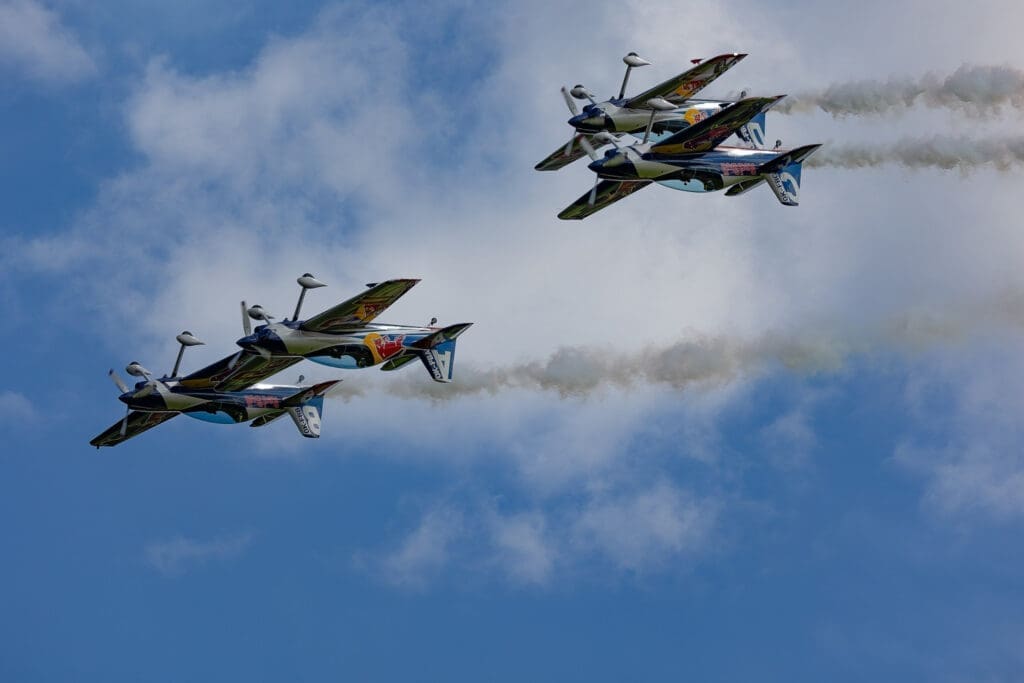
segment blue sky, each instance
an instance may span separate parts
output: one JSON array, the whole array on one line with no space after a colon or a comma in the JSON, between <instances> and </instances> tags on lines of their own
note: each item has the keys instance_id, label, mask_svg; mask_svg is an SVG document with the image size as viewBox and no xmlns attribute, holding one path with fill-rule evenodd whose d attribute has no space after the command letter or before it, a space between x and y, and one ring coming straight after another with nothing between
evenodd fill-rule
<instances>
[{"instance_id":1,"label":"blue sky","mask_svg":"<svg viewBox=\"0 0 1024 683\"><path fill-rule=\"evenodd\" d=\"M1024 66L1017 5L903 2L835 9L796 1L768 10L747 2L701 8L699 30L671 2L470 4L242 3L227 5L0 1L1 295L7 317L0 420L9 445L0 452L0 678L19 681L237 679L661 680L672 679L1018 681L1024 668L1022 428L1024 248L1016 203L1021 166L988 164L971 141L1018 141L1022 98L983 99ZM618 88L622 54L632 49L654 62L630 78L636 89L672 75L691 58L741 50L751 54L706 94L791 94L795 101L915 82L938 83L965 64L1001 70L957 102L932 96L872 113L833 116L814 108L769 116L769 135L790 144L885 146L914 139L966 153L960 166L805 168L800 208L786 210L765 190L736 199L649 189L577 225L554 216L593 182L583 165L541 175L531 168L569 135L558 87L581 82L600 94ZM309 270L331 285L310 295L305 310L327 306L386 276L424 279L385 316L390 323L476 322L460 342L455 384L437 389L422 372L345 372L342 394L326 403L322 439L301 440L287 422L256 430L178 419L119 447L96 452L86 442L122 414L105 370L134 360L169 371L176 334L187 327L209 343L186 353L186 368L222 357L240 334L236 302L244 298L277 312L294 306L294 277ZM309 364L284 375L326 379L331 372Z\"/></svg>"}]
</instances>

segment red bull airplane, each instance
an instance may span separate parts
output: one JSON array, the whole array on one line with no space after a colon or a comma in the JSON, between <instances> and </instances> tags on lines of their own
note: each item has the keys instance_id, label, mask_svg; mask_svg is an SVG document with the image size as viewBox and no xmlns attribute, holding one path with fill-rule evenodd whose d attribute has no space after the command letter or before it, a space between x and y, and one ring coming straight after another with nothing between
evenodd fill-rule
<instances>
[{"instance_id":1,"label":"red bull airplane","mask_svg":"<svg viewBox=\"0 0 1024 683\"><path fill-rule=\"evenodd\" d=\"M176 336L181 346L172 372L157 379L135 360L126 367L126 373L141 379L131 388L111 369L108 374L121 392L119 398L128 408L123 418L90 441L96 448L117 445L181 414L204 421L225 424L248 422L254 427L264 426L287 413L302 436L312 438L320 437L324 394L341 380L335 380L305 386L261 384L264 379L298 362L301 358L268 358L253 352L238 352L187 376L179 377L178 373L185 347L204 344L187 331Z\"/></svg>"},{"instance_id":2,"label":"red bull airplane","mask_svg":"<svg viewBox=\"0 0 1024 683\"><path fill-rule=\"evenodd\" d=\"M593 95L582 85L576 85L570 90L562 87L562 94L572 115L568 122L574 129L573 135L566 144L559 148L535 166L535 170L546 171L559 169L604 145L608 138L597 136L601 133L639 133L649 126L655 136L676 133L718 112L732 102L715 100L694 100L695 95L748 55L740 53L723 54L706 60L692 60L698 65L631 98L625 98L625 91L632 69L651 64L632 51L622 59L627 66L619 95L602 102L596 102ZM753 125L736 131L743 139L764 145L763 118L759 129ZM653 97L674 105L666 109L652 109L649 102ZM572 98L589 101L581 112Z\"/></svg>"},{"instance_id":3,"label":"red bull airplane","mask_svg":"<svg viewBox=\"0 0 1024 683\"><path fill-rule=\"evenodd\" d=\"M393 371L419 359L436 382L449 382L453 379L456 339L473 324L462 323L441 327L435 327L436 317L426 326L389 325L375 322L376 318L420 281L416 279L395 279L367 285L367 290L319 314L304 320L299 319L302 304L307 290L326 286L307 272L296 280L302 289L292 318L278 322L259 305L246 308L245 302L241 303L245 336L236 342L247 352L259 354L267 358L302 358L333 367L349 369L380 365L383 371ZM266 323L251 330L249 318Z\"/></svg>"}]
</instances>

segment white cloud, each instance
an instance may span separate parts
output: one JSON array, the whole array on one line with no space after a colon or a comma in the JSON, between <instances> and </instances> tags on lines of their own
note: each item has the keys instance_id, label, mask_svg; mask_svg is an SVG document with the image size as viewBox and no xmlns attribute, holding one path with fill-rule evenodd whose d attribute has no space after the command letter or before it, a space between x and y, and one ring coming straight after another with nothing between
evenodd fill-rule
<instances>
[{"instance_id":1,"label":"white cloud","mask_svg":"<svg viewBox=\"0 0 1024 683\"><path fill-rule=\"evenodd\" d=\"M1014 346L984 345L984 353L976 351L957 358L922 363L908 384L907 401L915 417L908 425L908 431L894 450L893 462L922 478L925 488L924 502L927 508L947 520L1024 520L1024 427L1024 404L1017 390L1024 378L1024 362ZM938 396L952 396L952 406L940 406L934 402Z\"/></svg>"},{"instance_id":2,"label":"white cloud","mask_svg":"<svg viewBox=\"0 0 1024 683\"><path fill-rule=\"evenodd\" d=\"M96 64L71 31L63 26L57 13L32 0L1 0L0 5L0 66L6 66L30 79L50 85L73 83L93 76L97 71Z\"/></svg>"},{"instance_id":3,"label":"white cloud","mask_svg":"<svg viewBox=\"0 0 1024 683\"><path fill-rule=\"evenodd\" d=\"M144 548L145 562L164 577L176 577L211 562L221 562L232 559L242 554L249 547L254 534L246 533L240 535L216 538L209 541L202 541L181 536L176 536L168 540L152 542Z\"/></svg>"},{"instance_id":4,"label":"white cloud","mask_svg":"<svg viewBox=\"0 0 1024 683\"><path fill-rule=\"evenodd\" d=\"M406 588L421 588L447 568L449 564L452 543L463 534L464 527L461 513L449 507L438 506L431 509L421 519L418 526L400 542L398 546L383 556L378 565L387 581Z\"/></svg>"},{"instance_id":5,"label":"white cloud","mask_svg":"<svg viewBox=\"0 0 1024 683\"><path fill-rule=\"evenodd\" d=\"M497 578L518 586L545 587L580 578L591 579L609 573L614 576L678 572L713 549L720 508L718 501L686 492L665 479L642 486L623 488L620 481L612 489L598 490L581 496L572 493L537 504L518 505L499 510L492 502L461 504L450 502L428 508L410 532L394 548L356 553L356 563L375 572L390 583L419 590L437 582Z\"/></svg>"},{"instance_id":6,"label":"white cloud","mask_svg":"<svg viewBox=\"0 0 1024 683\"><path fill-rule=\"evenodd\" d=\"M24 422L35 422L39 417L39 415L30 399L18 392L11 390L0 391L0 420L11 423Z\"/></svg>"},{"instance_id":7,"label":"white cloud","mask_svg":"<svg viewBox=\"0 0 1024 683\"><path fill-rule=\"evenodd\" d=\"M620 569L640 573L660 568L668 562L705 550L717 514L716 505L685 493L667 481L661 481L647 490L595 500L585 507L573 526L572 537L575 543L585 548L592 548Z\"/></svg>"}]
</instances>

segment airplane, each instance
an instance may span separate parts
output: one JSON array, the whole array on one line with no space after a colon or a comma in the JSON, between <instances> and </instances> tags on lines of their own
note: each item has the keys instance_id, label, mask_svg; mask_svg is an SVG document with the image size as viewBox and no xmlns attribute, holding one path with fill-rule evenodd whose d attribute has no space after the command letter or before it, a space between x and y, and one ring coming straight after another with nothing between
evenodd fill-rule
<instances>
[{"instance_id":1,"label":"airplane","mask_svg":"<svg viewBox=\"0 0 1024 683\"><path fill-rule=\"evenodd\" d=\"M615 149L608 149L603 159L594 154L589 168L597 175L593 188L561 212L558 217L565 220L582 219L655 182L674 189L692 192L711 192L728 188L726 196L736 196L766 182L782 205L793 206L798 204L802 163L822 145L816 143L789 150L780 150L781 140L773 150L718 146L752 117L761 115L784 96L747 98L726 107L720 112L660 141L649 143L650 122L642 143L621 147L612 139ZM673 104L660 98L653 98L647 102L652 107L649 122L654 120L654 111L667 110Z\"/></svg>"},{"instance_id":2,"label":"airplane","mask_svg":"<svg viewBox=\"0 0 1024 683\"><path fill-rule=\"evenodd\" d=\"M396 279L367 284L367 290L311 318L300 321L299 317L306 291L326 285L307 272L296 280L302 290L292 317L277 323L271 321L275 318L258 305L247 308L245 301L241 302L244 336L236 343L245 350L269 357L302 357L328 366L349 369L380 365L383 371L393 371L419 358L434 381L446 383L453 379L456 339L473 324L462 323L441 327L435 327L436 317L426 326L408 326L373 323L374 319L418 283L419 279ZM266 323L252 330L250 319Z\"/></svg>"},{"instance_id":3,"label":"airplane","mask_svg":"<svg viewBox=\"0 0 1024 683\"><path fill-rule=\"evenodd\" d=\"M248 422L254 427L264 426L285 414L289 415L302 436L312 438L320 437L324 394L342 380L333 380L305 386L262 384L262 380L298 362L301 358L268 358L256 353L240 351L185 377L177 376L185 348L204 344L187 330L175 337L181 345L172 373L156 378L135 360L124 369L128 374L142 379L130 388L112 368L108 374L121 393L119 400L126 404L126 415L89 442L97 448L115 446L180 414L204 421L225 424Z\"/></svg>"},{"instance_id":4,"label":"airplane","mask_svg":"<svg viewBox=\"0 0 1024 683\"><path fill-rule=\"evenodd\" d=\"M576 85L570 90L562 87L562 94L572 115L568 122L574 129L574 133L566 145L560 147L534 167L540 171L557 170L603 146L607 138L595 139L598 133L637 133L647 128L652 112L648 102L651 98L660 98L675 105L669 110L655 110L652 129L654 136L676 133L718 112L732 102L716 100L693 100L692 97L748 55L741 53L722 54L707 60L692 60L698 65L631 98L624 97L631 70L651 63L631 52L623 58L627 68L618 96L599 103L583 85ZM736 131L744 140L763 144L764 120L755 119L747 126ZM590 100L581 113L572 98ZM746 96L741 92L740 99Z\"/></svg>"}]
</instances>

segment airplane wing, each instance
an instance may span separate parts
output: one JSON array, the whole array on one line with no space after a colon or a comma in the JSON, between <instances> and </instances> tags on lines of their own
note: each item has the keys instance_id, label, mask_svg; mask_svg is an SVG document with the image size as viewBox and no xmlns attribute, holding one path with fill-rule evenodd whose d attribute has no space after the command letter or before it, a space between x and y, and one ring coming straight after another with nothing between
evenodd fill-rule
<instances>
[{"instance_id":1,"label":"airplane wing","mask_svg":"<svg viewBox=\"0 0 1024 683\"><path fill-rule=\"evenodd\" d=\"M358 295L327 310L303 322L300 328L308 331L330 333L343 331L370 322L419 282L419 279L394 279L376 284Z\"/></svg>"},{"instance_id":2,"label":"airplane wing","mask_svg":"<svg viewBox=\"0 0 1024 683\"><path fill-rule=\"evenodd\" d=\"M769 108L784 96L776 96L745 99L728 106L715 114L651 146L650 151L657 154L687 154L708 151L722 142L751 119Z\"/></svg>"},{"instance_id":3,"label":"airplane wing","mask_svg":"<svg viewBox=\"0 0 1024 683\"><path fill-rule=\"evenodd\" d=\"M240 391L262 381L267 378L302 360L300 356L264 356L252 351L242 350L180 379L181 386L191 389L213 389L217 391Z\"/></svg>"},{"instance_id":4,"label":"airplane wing","mask_svg":"<svg viewBox=\"0 0 1024 683\"><path fill-rule=\"evenodd\" d=\"M628 108L639 109L649 108L646 104L647 100L656 97L661 97L675 104L680 104L692 97L748 55L736 53L720 55L706 60L697 66L629 99L624 106Z\"/></svg>"},{"instance_id":5,"label":"airplane wing","mask_svg":"<svg viewBox=\"0 0 1024 683\"><path fill-rule=\"evenodd\" d=\"M90 441L90 445L97 448L115 446L176 416L178 412L155 412L133 411L129 413L125 433L121 434L122 419L120 419L99 435Z\"/></svg>"},{"instance_id":6,"label":"airplane wing","mask_svg":"<svg viewBox=\"0 0 1024 683\"><path fill-rule=\"evenodd\" d=\"M573 139L572 145L563 145L557 149L535 166L535 170L542 171L550 171L557 170L573 162L587 154L586 150L581 146L580 140L585 137L595 150L606 144L594 141L593 136L589 134L577 133ZM569 151L566 153L567 147Z\"/></svg>"},{"instance_id":7,"label":"airplane wing","mask_svg":"<svg viewBox=\"0 0 1024 683\"><path fill-rule=\"evenodd\" d=\"M590 190L557 215L564 220L580 220L626 197L648 185L652 181L630 181L626 182L610 180L603 180L598 184L594 204L590 203Z\"/></svg>"}]
</instances>

